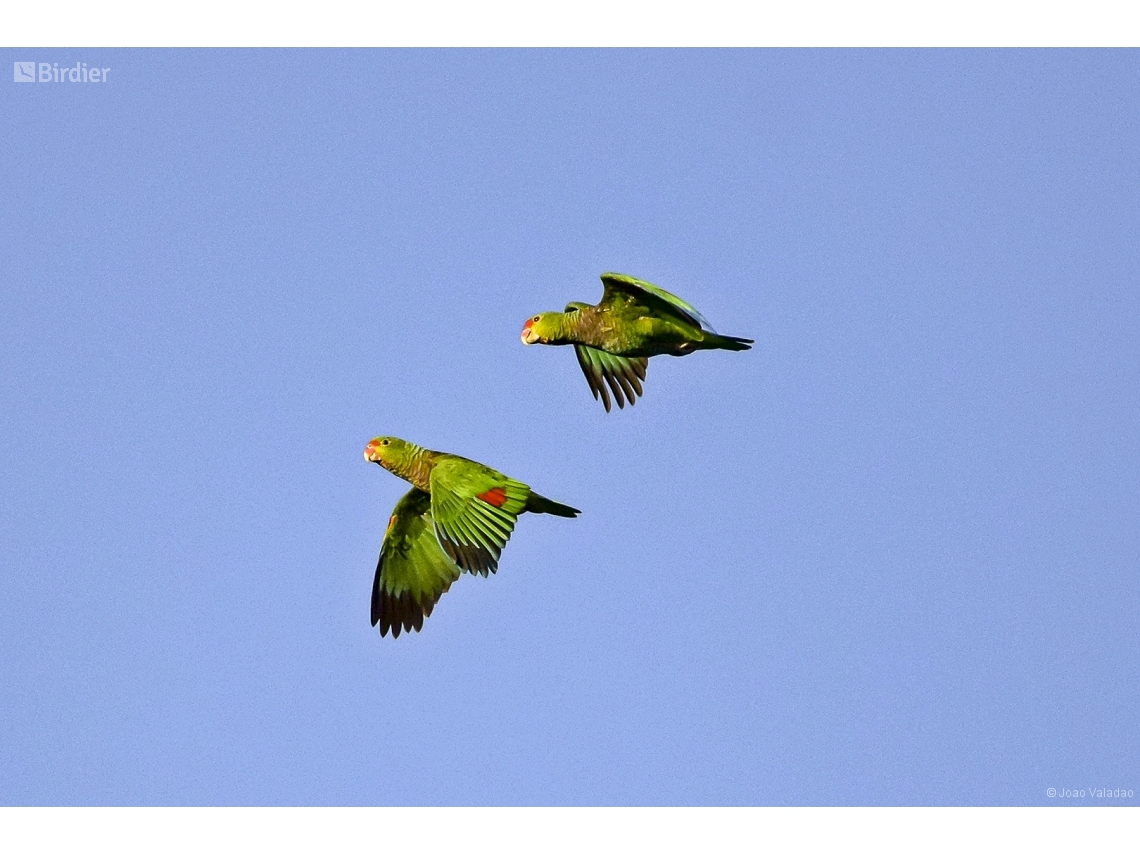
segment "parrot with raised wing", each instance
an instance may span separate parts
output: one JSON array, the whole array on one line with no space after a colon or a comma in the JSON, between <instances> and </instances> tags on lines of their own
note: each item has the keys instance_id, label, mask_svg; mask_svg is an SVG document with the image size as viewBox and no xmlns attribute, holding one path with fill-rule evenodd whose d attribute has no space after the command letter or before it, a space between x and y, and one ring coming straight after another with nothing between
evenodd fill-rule
<instances>
[{"instance_id":1,"label":"parrot with raised wing","mask_svg":"<svg viewBox=\"0 0 1140 855\"><path fill-rule=\"evenodd\" d=\"M525 321L520 337L523 344L573 345L580 365L595 399L601 398L607 413L611 408L609 387L620 409L628 399L632 407L636 397L643 394L641 382L645 379L648 358L657 355L683 356L698 350L720 349L735 351L748 350L754 342L750 339L719 335L696 309L676 296L650 283L617 273L605 273L600 276L605 290L598 305L570 302L563 312L540 313Z\"/></svg>"},{"instance_id":2,"label":"parrot with raised wing","mask_svg":"<svg viewBox=\"0 0 1140 855\"><path fill-rule=\"evenodd\" d=\"M479 463L457 456L426 449L394 437L375 437L365 446L364 457L414 485L394 507L380 550L371 599L371 622L384 637L390 629L396 638L402 631L421 630L424 619L461 572L488 574L496 571L501 551L512 534L518 515L529 511L573 518L581 512L533 492L528 486Z\"/></svg>"}]
</instances>

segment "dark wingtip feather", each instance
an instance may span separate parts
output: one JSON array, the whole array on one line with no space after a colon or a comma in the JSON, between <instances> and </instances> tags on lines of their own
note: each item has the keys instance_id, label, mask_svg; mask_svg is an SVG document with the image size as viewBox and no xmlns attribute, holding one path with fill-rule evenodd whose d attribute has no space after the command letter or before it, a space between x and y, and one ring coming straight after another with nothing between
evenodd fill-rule
<instances>
[{"instance_id":1,"label":"dark wingtip feather","mask_svg":"<svg viewBox=\"0 0 1140 855\"><path fill-rule=\"evenodd\" d=\"M611 411L611 399L608 391L602 379L593 373L592 370L587 369L587 378L590 382L591 386L595 391L595 399L597 399L599 392L605 409L607 413ZM622 404L619 400L619 408Z\"/></svg>"},{"instance_id":2,"label":"dark wingtip feather","mask_svg":"<svg viewBox=\"0 0 1140 855\"><path fill-rule=\"evenodd\" d=\"M575 347L575 354L595 400L601 398L605 409L607 413L611 411L611 404L609 395L602 380L590 365L581 348Z\"/></svg>"},{"instance_id":3,"label":"dark wingtip feather","mask_svg":"<svg viewBox=\"0 0 1140 855\"><path fill-rule=\"evenodd\" d=\"M484 577L497 571L497 556L481 546L470 544L456 543L445 537L440 542L449 558L464 571L474 574L478 573Z\"/></svg>"},{"instance_id":4,"label":"dark wingtip feather","mask_svg":"<svg viewBox=\"0 0 1140 855\"><path fill-rule=\"evenodd\" d=\"M624 409L624 398L619 380L620 375L616 375L612 372L607 371L603 371L603 378L609 386L613 393L618 405L619 409Z\"/></svg>"},{"instance_id":5,"label":"dark wingtip feather","mask_svg":"<svg viewBox=\"0 0 1140 855\"><path fill-rule=\"evenodd\" d=\"M621 387L625 392L631 406L635 405L635 394L633 385L630 382L630 374L629 376L624 369L617 372L612 372L612 376L617 380ZM636 384L638 381L634 375L633 379Z\"/></svg>"},{"instance_id":6,"label":"dark wingtip feather","mask_svg":"<svg viewBox=\"0 0 1140 855\"><path fill-rule=\"evenodd\" d=\"M644 357L632 358L620 357L598 365L591 362L582 349L576 348L578 360L596 399L601 392L606 410L610 411L610 391L620 410L624 408L627 401L632 407L643 393L641 381L645 379L648 359Z\"/></svg>"},{"instance_id":7,"label":"dark wingtip feather","mask_svg":"<svg viewBox=\"0 0 1140 855\"><path fill-rule=\"evenodd\" d=\"M374 585L371 620L372 626L378 627L381 637L385 637L390 630L393 638L398 638L402 631L406 633L421 632L425 618L430 616L438 599L421 603L415 600L409 592L405 591L398 595L393 595L383 590L382 586ZM447 585L437 593L441 597L451 585Z\"/></svg>"}]
</instances>

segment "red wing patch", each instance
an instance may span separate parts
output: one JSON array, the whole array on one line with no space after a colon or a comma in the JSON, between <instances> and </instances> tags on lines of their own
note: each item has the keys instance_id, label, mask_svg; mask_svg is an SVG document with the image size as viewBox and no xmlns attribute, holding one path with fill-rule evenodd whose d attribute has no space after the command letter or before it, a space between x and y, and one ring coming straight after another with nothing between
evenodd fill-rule
<instances>
[{"instance_id":1,"label":"red wing patch","mask_svg":"<svg viewBox=\"0 0 1140 855\"><path fill-rule=\"evenodd\" d=\"M501 508L506 501L507 497L503 487L495 487L485 492L477 495L477 498L497 508Z\"/></svg>"}]
</instances>

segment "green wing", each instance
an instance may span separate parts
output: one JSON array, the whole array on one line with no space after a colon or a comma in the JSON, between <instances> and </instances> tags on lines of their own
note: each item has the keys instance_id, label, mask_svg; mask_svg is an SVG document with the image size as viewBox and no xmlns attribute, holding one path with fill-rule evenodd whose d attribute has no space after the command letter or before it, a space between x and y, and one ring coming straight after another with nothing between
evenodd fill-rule
<instances>
[{"instance_id":1,"label":"green wing","mask_svg":"<svg viewBox=\"0 0 1140 855\"><path fill-rule=\"evenodd\" d=\"M433 529L431 517L431 496L415 487L400 499L393 511L381 548L373 587L371 605L371 624L379 626L381 637L391 630L395 639L402 631L420 630L425 617L430 615L435 604L460 574L459 568L442 550Z\"/></svg>"},{"instance_id":2,"label":"green wing","mask_svg":"<svg viewBox=\"0 0 1140 855\"><path fill-rule=\"evenodd\" d=\"M645 379L648 359L644 357L633 358L617 356L595 348L579 344L574 346L577 359L596 400L600 395L607 413L611 408L610 397L606 387L608 383L620 408L624 408L626 397L632 407L635 401L635 397L643 394L641 381Z\"/></svg>"},{"instance_id":3,"label":"green wing","mask_svg":"<svg viewBox=\"0 0 1140 855\"><path fill-rule=\"evenodd\" d=\"M604 286L604 293L601 305L616 299L619 294L627 295L649 308L679 316L685 321L715 334L711 325L694 307L672 294L650 283L617 273L605 273L600 276Z\"/></svg>"},{"instance_id":4,"label":"green wing","mask_svg":"<svg viewBox=\"0 0 1140 855\"><path fill-rule=\"evenodd\" d=\"M498 559L513 530L517 516L524 510L530 491L528 486L508 478L492 469L461 457L447 456L435 464L430 477L431 503L436 535L445 553L464 571L486 575L496 571Z\"/></svg>"}]
</instances>

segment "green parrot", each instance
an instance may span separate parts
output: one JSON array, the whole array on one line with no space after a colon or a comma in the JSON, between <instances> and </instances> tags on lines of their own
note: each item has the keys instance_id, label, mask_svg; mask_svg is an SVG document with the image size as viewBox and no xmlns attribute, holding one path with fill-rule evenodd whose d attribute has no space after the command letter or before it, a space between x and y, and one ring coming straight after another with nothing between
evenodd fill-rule
<instances>
[{"instance_id":1,"label":"green parrot","mask_svg":"<svg viewBox=\"0 0 1140 855\"><path fill-rule=\"evenodd\" d=\"M718 349L737 351L750 349L754 340L719 335L696 309L677 297L650 283L617 273L605 273L600 276L604 286L603 299L595 306L577 302L568 303L564 312L546 312L534 316L525 322L520 337L523 344L574 345L577 358L595 399L600 395L607 413L611 408L608 386L622 409L627 398L632 407L636 396L643 395L641 383L645 378L648 357L659 355L684 356L697 350Z\"/></svg>"},{"instance_id":2,"label":"green parrot","mask_svg":"<svg viewBox=\"0 0 1140 855\"><path fill-rule=\"evenodd\" d=\"M517 516L527 511L574 518L581 512L534 493L529 487L479 463L458 456L432 451L394 437L375 437L367 443L364 457L414 485L399 501L391 514L381 548L371 598L371 624L379 627L382 638L391 629L394 639L403 631L421 630L424 619L462 571L487 575L496 571L501 550L511 536Z\"/></svg>"}]
</instances>

